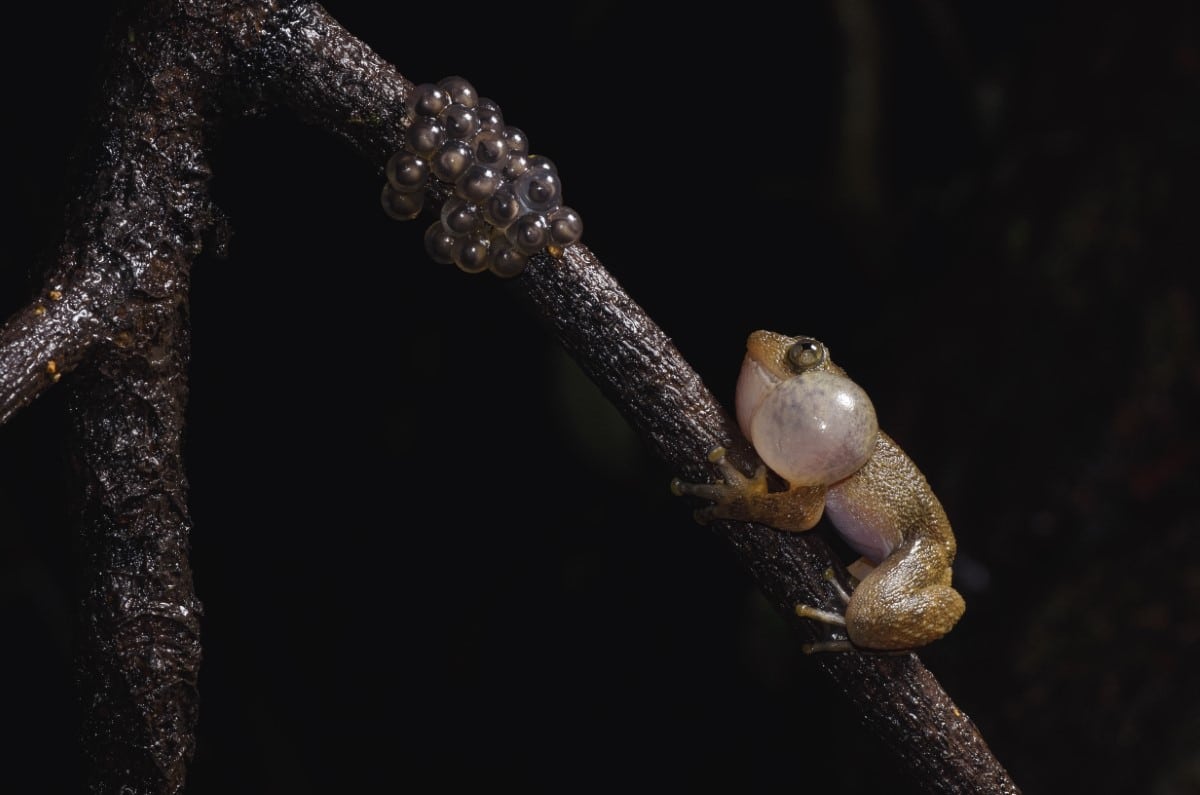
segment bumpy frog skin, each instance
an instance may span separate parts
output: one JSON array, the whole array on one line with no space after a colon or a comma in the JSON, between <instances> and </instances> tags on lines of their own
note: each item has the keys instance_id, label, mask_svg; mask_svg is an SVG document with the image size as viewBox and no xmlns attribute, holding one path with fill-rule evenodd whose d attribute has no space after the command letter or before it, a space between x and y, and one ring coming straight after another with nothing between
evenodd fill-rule
<instances>
[{"instance_id":1,"label":"bumpy frog skin","mask_svg":"<svg viewBox=\"0 0 1200 795\"><path fill-rule=\"evenodd\" d=\"M824 345L815 339L758 331L750 336L736 394L737 421L763 461L790 485L786 491L768 492L765 468L748 478L726 461L721 447L709 455L720 468L725 482L710 485L673 482L673 491L710 500L714 503L698 512L700 519L723 518L757 522L792 532L811 529L825 512L848 544L864 557L849 568L861 580L850 595L833 582L845 604L844 615L799 604L795 611L802 617L844 626L850 640L810 644L808 651L901 650L922 646L945 635L964 613L965 603L951 585L951 566L957 546L945 512L920 471L892 439L878 429L874 408L865 392L832 362Z\"/></svg>"}]
</instances>

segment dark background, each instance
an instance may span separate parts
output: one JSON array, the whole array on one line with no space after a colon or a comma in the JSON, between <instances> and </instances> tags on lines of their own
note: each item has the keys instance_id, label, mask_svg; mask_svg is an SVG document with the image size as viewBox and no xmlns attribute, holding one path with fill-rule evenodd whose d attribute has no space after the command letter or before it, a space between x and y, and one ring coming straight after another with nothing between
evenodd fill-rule
<instances>
[{"instance_id":1,"label":"dark background","mask_svg":"<svg viewBox=\"0 0 1200 795\"><path fill-rule=\"evenodd\" d=\"M747 333L762 328L819 336L872 396L882 424L922 467L955 524L960 550L955 575L969 610L951 635L920 653L1026 792L1195 793L1200 785L1200 559L1197 302L1200 51L1195 3L832 1L773 11L758 2L673 15L638 4L445 5L331 2L332 14L417 83L462 73L560 167L567 201L584 216L586 243L664 329L728 406ZM205 253L193 271L194 342L188 448L196 587L205 605L199 744L191 793L400 791L432 776L438 790L516 786L528 791L639 788L912 792L888 752L866 733L719 540L668 494L666 471L562 352L514 284L433 264L420 249L424 222L393 223L377 207L382 175L333 139L282 114L229 121L213 154L213 192L234 228L227 259ZM0 430L0 700L9 737L0 747L0 779L43 792L72 791L79 772L71 660L75 597L62 390L53 390ZM102 63L105 3L71 13L41 3L25 29L44 62L7 49L10 207L0 301L5 316L27 301L58 235L72 152Z\"/></svg>"}]
</instances>

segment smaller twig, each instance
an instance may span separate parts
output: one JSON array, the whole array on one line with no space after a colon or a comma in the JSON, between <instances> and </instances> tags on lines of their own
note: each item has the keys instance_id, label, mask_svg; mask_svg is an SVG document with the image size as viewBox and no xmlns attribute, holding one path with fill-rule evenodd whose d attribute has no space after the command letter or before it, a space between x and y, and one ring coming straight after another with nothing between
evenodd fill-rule
<instances>
[{"instance_id":1,"label":"smaller twig","mask_svg":"<svg viewBox=\"0 0 1200 795\"><path fill-rule=\"evenodd\" d=\"M97 277L82 285L52 281L32 302L9 318L0 331L0 424L4 423L20 409L28 404L81 362L96 339L100 324L98 307L113 302L116 292L113 284Z\"/></svg>"}]
</instances>

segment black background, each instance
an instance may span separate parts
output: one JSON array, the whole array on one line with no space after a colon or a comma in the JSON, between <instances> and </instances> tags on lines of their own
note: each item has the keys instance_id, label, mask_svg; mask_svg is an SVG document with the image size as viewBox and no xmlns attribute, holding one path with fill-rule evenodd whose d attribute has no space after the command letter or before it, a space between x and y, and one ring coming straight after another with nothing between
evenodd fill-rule
<instances>
[{"instance_id":1,"label":"black background","mask_svg":"<svg viewBox=\"0 0 1200 795\"><path fill-rule=\"evenodd\" d=\"M416 83L463 74L560 167L567 200L585 219L584 240L671 337L727 406L747 333L759 327L818 336L872 396L882 424L922 467L955 524L960 552L955 578L969 609L954 633L920 653L1026 791L1187 793L1200 785L1200 523L1197 518L1197 167L1200 48L1194 4L912 2L795 4L784 17L764 3L671 13L640 4L328 4L333 15ZM283 114L228 120L213 153L213 194L234 227L227 259L204 253L193 268L193 359L188 443L195 581L205 608L199 742L190 793L400 791L431 777L438 790L512 786L531 791L637 788L912 792L891 757L861 727L729 553L666 489L670 477L554 342L516 285L432 264L421 250L422 222L394 223L379 210L380 172L330 137ZM0 431L0 701L11 736L0 748L0 779L43 792L73 791L79 772L71 665L75 595L61 388L41 398ZM69 162L103 58L104 3L71 14L49 4L29 8L28 34L44 61L7 50L10 200L0 306L7 316L38 290L40 264L57 241Z\"/></svg>"}]
</instances>

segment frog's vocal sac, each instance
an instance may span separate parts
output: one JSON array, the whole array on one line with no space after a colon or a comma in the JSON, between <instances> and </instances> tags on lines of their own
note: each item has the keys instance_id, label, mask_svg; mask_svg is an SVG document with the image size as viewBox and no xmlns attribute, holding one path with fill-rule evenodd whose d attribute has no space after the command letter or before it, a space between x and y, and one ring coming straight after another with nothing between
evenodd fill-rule
<instances>
[{"instance_id":1,"label":"frog's vocal sac","mask_svg":"<svg viewBox=\"0 0 1200 795\"><path fill-rule=\"evenodd\" d=\"M807 531L826 513L844 540L863 557L850 567L861 582L848 595L832 580L844 603L844 613L797 605L797 615L844 627L849 639L810 644L808 651L901 650L920 647L945 635L965 612L964 600L951 586L951 567L957 546L946 514L921 472L892 439L879 430L874 409L866 393L832 361L827 348L815 338L758 331L751 334L736 391L737 422L763 461L789 484L786 491L769 492L764 467L749 479L726 460L722 447L710 453L725 481L712 484L672 483L673 491L713 501L698 513L700 519L722 518L757 522L788 531Z\"/></svg>"}]
</instances>

